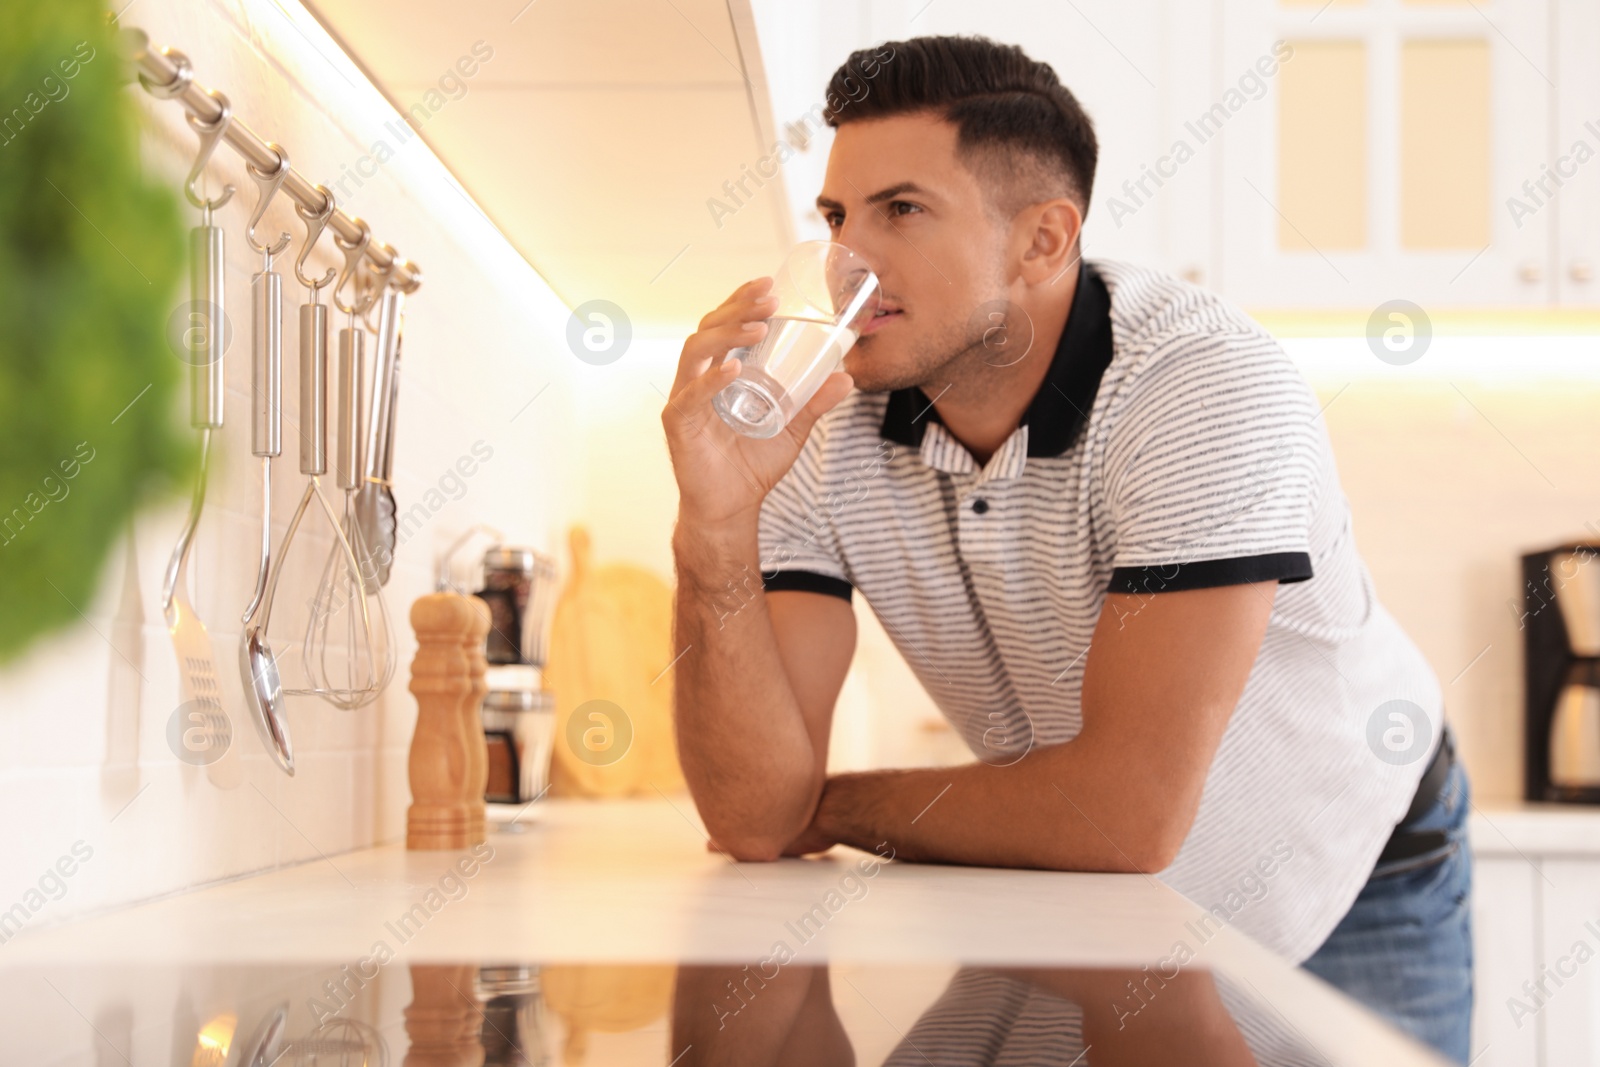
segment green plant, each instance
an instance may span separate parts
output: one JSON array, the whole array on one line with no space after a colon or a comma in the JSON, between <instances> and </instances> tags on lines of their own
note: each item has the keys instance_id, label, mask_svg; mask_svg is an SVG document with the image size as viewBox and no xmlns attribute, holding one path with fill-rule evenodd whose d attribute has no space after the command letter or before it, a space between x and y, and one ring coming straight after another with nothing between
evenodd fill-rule
<instances>
[{"instance_id":1,"label":"green plant","mask_svg":"<svg viewBox=\"0 0 1600 1067\"><path fill-rule=\"evenodd\" d=\"M98 0L52 0L48 3L0 5L0 663L13 659L37 636L76 622L95 594L110 549L132 513L156 493L171 492L192 474L197 448L173 408L184 365L166 345L166 324L182 269L184 238L176 192L143 176L138 159L139 111L126 86L127 72L104 11Z\"/></svg>"}]
</instances>

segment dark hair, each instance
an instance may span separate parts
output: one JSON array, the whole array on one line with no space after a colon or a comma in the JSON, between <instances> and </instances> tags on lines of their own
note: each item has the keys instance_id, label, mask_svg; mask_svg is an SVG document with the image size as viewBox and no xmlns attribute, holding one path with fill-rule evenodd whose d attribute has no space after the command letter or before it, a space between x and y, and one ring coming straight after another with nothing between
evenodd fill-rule
<instances>
[{"instance_id":1,"label":"dark hair","mask_svg":"<svg viewBox=\"0 0 1600 1067\"><path fill-rule=\"evenodd\" d=\"M930 110L958 128L958 150L969 167L990 180L1007 217L1027 204L1067 192L1087 212L1097 161L1097 142L1092 121L1048 64L1030 59L1018 45L1001 45L983 36L925 36L854 51L829 80L825 118L828 126Z\"/></svg>"}]
</instances>

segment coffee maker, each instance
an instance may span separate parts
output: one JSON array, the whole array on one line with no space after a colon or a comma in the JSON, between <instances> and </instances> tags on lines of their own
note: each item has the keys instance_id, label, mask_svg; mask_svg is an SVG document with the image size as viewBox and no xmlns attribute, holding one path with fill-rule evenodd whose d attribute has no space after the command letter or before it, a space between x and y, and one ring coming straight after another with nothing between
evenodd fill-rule
<instances>
[{"instance_id":1,"label":"coffee maker","mask_svg":"<svg viewBox=\"0 0 1600 1067\"><path fill-rule=\"evenodd\" d=\"M1600 804L1600 544L1564 544L1522 556L1523 592L1520 620L1524 638L1525 666L1525 798L1531 801Z\"/></svg>"}]
</instances>

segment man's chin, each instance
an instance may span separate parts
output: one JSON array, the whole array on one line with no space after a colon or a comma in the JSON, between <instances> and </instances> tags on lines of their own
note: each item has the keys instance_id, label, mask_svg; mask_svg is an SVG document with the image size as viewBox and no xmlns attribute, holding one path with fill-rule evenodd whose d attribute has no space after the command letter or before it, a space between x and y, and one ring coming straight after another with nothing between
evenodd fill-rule
<instances>
[{"instance_id":1,"label":"man's chin","mask_svg":"<svg viewBox=\"0 0 1600 1067\"><path fill-rule=\"evenodd\" d=\"M845 357L841 369L849 373L857 390L868 393L888 392L901 387L901 383L883 365L881 357L869 352L863 352L859 343Z\"/></svg>"}]
</instances>

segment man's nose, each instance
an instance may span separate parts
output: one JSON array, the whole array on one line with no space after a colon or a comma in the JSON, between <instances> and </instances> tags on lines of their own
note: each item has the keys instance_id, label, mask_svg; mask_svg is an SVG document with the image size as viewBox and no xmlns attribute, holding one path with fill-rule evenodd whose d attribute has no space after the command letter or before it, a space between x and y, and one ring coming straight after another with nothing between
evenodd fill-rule
<instances>
[{"instance_id":1,"label":"man's nose","mask_svg":"<svg viewBox=\"0 0 1600 1067\"><path fill-rule=\"evenodd\" d=\"M865 227L857 226L853 231L847 223L840 228L836 241L857 255L878 279L878 287L880 294L885 285L884 272L884 257L880 254L876 236L869 233Z\"/></svg>"},{"instance_id":2,"label":"man's nose","mask_svg":"<svg viewBox=\"0 0 1600 1067\"><path fill-rule=\"evenodd\" d=\"M871 223L879 220L875 213L876 209L869 207L864 210L870 218L862 218L859 214L848 219L841 225L836 240L861 257L872 270L882 278L882 258L879 246L879 235L873 232Z\"/></svg>"}]
</instances>

